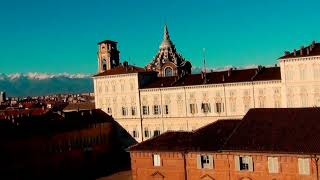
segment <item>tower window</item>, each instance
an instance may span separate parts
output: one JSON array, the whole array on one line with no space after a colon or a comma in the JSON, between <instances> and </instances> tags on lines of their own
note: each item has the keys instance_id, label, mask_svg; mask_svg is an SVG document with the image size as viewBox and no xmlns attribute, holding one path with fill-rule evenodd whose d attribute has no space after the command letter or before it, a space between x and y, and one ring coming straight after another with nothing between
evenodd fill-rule
<instances>
[{"instance_id":1,"label":"tower window","mask_svg":"<svg viewBox=\"0 0 320 180\"><path fill-rule=\"evenodd\" d=\"M173 76L173 69L171 67L167 67L166 69L165 67L165 77Z\"/></svg>"},{"instance_id":2,"label":"tower window","mask_svg":"<svg viewBox=\"0 0 320 180\"><path fill-rule=\"evenodd\" d=\"M106 64L106 60L104 58L102 61L102 65L103 71L107 70Z\"/></svg>"}]
</instances>

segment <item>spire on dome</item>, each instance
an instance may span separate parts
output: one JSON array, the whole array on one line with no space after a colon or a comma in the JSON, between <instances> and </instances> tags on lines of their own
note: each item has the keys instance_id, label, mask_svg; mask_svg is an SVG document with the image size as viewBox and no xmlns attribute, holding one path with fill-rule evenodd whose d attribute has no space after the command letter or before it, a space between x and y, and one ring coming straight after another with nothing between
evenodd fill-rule
<instances>
[{"instance_id":1,"label":"spire on dome","mask_svg":"<svg viewBox=\"0 0 320 180\"><path fill-rule=\"evenodd\" d=\"M168 29L167 24L165 24L164 29L164 33L163 40L170 40Z\"/></svg>"},{"instance_id":2,"label":"spire on dome","mask_svg":"<svg viewBox=\"0 0 320 180\"><path fill-rule=\"evenodd\" d=\"M162 42L160 46L160 48L165 48L174 46L173 45L173 43L171 42L168 30L167 24L165 24L164 29L163 41Z\"/></svg>"}]
</instances>

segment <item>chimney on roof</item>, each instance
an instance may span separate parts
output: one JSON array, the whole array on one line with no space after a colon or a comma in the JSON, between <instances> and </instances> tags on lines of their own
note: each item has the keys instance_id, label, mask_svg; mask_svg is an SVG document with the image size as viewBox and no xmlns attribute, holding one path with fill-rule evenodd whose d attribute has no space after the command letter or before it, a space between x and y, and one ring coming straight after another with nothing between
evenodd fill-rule
<instances>
[{"instance_id":1,"label":"chimney on roof","mask_svg":"<svg viewBox=\"0 0 320 180\"><path fill-rule=\"evenodd\" d=\"M316 41L314 39L312 42L313 47L314 46L316 45Z\"/></svg>"},{"instance_id":2,"label":"chimney on roof","mask_svg":"<svg viewBox=\"0 0 320 180\"><path fill-rule=\"evenodd\" d=\"M285 51L284 54L285 56L290 54L290 52L289 51Z\"/></svg>"},{"instance_id":3,"label":"chimney on roof","mask_svg":"<svg viewBox=\"0 0 320 180\"><path fill-rule=\"evenodd\" d=\"M230 77L232 72L233 68L229 68L228 73L228 77Z\"/></svg>"},{"instance_id":4,"label":"chimney on roof","mask_svg":"<svg viewBox=\"0 0 320 180\"><path fill-rule=\"evenodd\" d=\"M296 56L297 54L296 49L293 50L293 55Z\"/></svg>"},{"instance_id":5,"label":"chimney on roof","mask_svg":"<svg viewBox=\"0 0 320 180\"><path fill-rule=\"evenodd\" d=\"M300 49L300 54L302 57L303 53L304 46L301 46Z\"/></svg>"},{"instance_id":6,"label":"chimney on roof","mask_svg":"<svg viewBox=\"0 0 320 180\"><path fill-rule=\"evenodd\" d=\"M310 51L308 47L307 49L307 55L311 54L310 53Z\"/></svg>"},{"instance_id":7,"label":"chimney on roof","mask_svg":"<svg viewBox=\"0 0 320 180\"><path fill-rule=\"evenodd\" d=\"M124 67L128 67L128 61L124 61L123 64Z\"/></svg>"}]
</instances>

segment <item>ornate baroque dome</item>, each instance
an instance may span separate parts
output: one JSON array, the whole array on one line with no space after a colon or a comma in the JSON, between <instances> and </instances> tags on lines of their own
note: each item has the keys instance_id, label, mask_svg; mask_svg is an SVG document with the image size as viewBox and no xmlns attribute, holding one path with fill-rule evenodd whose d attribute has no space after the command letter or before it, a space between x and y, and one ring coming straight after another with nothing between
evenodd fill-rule
<instances>
[{"instance_id":1,"label":"ornate baroque dome","mask_svg":"<svg viewBox=\"0 0 320 180\"><path fill-rule=\"evenodd\" d=\"M158 52L151 62L146 66L147 70L151 70L156 71L160 74L157 75L162 77L166 76L180 76L191 73L191 63L183 58L182 55L177 52L174 45L171 40L169 34L168 30L167 25L165 25L163 39Z\"/></svg>"}]
</instances>

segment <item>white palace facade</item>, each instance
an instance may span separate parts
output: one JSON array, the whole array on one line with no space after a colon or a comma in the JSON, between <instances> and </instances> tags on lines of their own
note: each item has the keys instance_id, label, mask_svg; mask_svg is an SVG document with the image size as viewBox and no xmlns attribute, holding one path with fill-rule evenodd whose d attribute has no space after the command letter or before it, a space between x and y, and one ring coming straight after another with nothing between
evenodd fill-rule
<instances>
[{"instance_id":1,"label":"white palace facade","mask_svg":"<svg viewBox=\"0 0 320 180\"><path fill-rule=\"evenodd\" d=\"M176 50L174 45L170 39L166 25L159 51L152 61L143 68L130 65L126 62L120 63L116 42L107 40L98 43L98 73L93 77L96 108L100 108L114 117L117 122L122 126L138 141L143 141L169 130L180 130L191 131L219 119L235 119L242 118L250 108L275 108L320 106L320 43L313 42L309 45L285 54L278 59L279 65L272 67L260 67L249 69L230 69L225 71L191 74L191 63L183 58Z\"/></svg>"}]
</instances>

